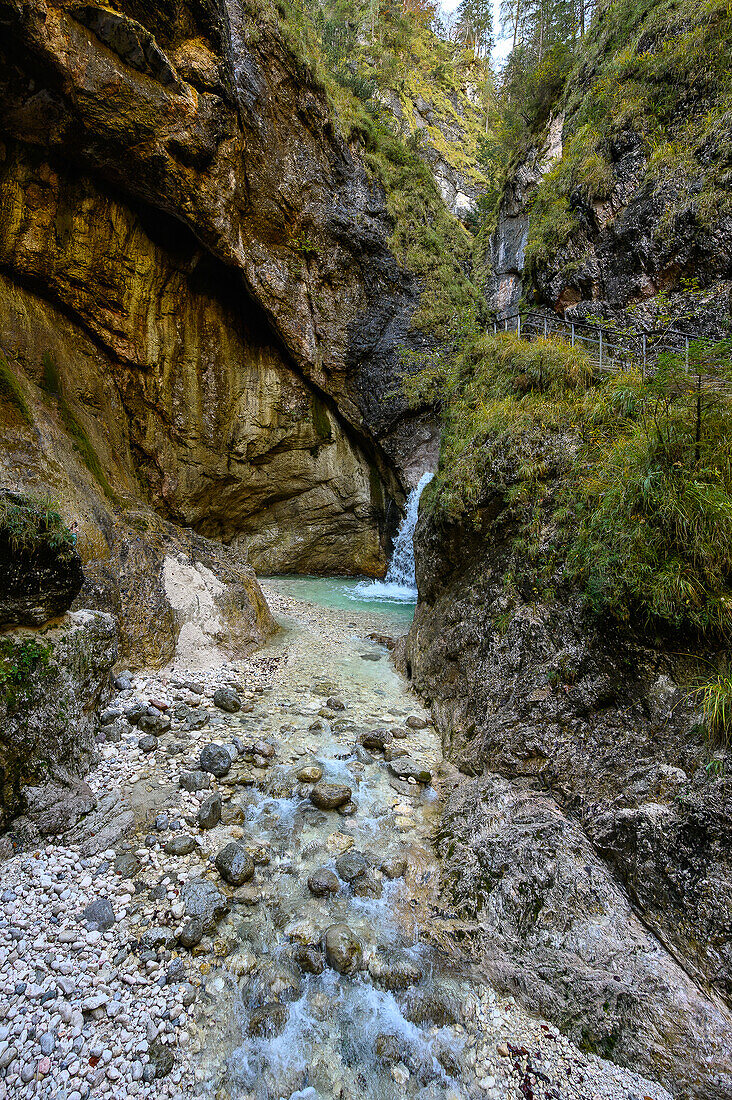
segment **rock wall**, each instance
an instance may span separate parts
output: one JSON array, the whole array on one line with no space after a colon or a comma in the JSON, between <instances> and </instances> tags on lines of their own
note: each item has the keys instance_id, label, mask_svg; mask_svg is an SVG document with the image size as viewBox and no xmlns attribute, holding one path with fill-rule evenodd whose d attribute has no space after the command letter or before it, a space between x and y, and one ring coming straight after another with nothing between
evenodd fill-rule
<instances>
[{"instance_id":1,"label":"rock wall","mask_svg":"<svg viewBox=\"0 0 732 1100\"><path fill-rule=\"evenodd\" d=\"M118 636L113 615L85 610L69 612L39 631L13 630L0 634L0 729L0 831L21 812L26 819L17 826L26 836L61 833L94 805L94 797L81 779L93 759L98 722L95 708L110 686L110 671L118 654Z\"/></svg>"},{"instance_id":2,"label":"rock wall","mask_svg":"<svg viewBox=\"0 0 732 1100\"><path fill-rule=\"evenodd\" d=\"M79 514L151 506L168 520L233 544L259 569L382 573L403 490L395 467L410 429L399 401L387 400L399 370L398 345L405 336L420 290L389 253L390 224L383 195L335 127L323 92L285 44L273 15L257 18L245 5L171 3L162 10L125 2L112 9L90 5L1 2L3 40L0 46L0 340L32 408L32 423L18 431L5 465L34 467L34 479L59 481L46 460L29 460L38 435L64 430L104 491Z\"/></svg>"},{"instance_id":3,"label":"rock wall","mask_svg":"<svg viewBox=\"0 0 732 1100\"><path fill-rule=\"evenodd\" d=\"M445 866L445 902L464 918L464 945L502 981L588 1048L657 1076L677 1096L732 1096L730 950L732 931L729 802L732 792L725 751L710 752L688 691L689 670L678 654L690 645L644 638L588 617L578 596L563 591L553 603L538 602L512 561L515 520L505 498L512 483L505 470L484 491L476 509L477 523L449 521L422 509L415 538L419 603L403 659L416 687L431 704L447 754L456 767L438 841ZM519 575L515 591L503 587L509 559Z\"/></svg>"}]
</instances>

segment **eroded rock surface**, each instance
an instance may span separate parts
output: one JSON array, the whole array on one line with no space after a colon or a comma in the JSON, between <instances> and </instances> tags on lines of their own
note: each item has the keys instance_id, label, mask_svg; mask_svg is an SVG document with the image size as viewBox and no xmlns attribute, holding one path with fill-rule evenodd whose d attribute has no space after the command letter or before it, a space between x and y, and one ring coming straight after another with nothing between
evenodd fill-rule
<instances>
[{"instance_id":1,"label":"eroded rock surface","mask_svg":"<svg viewBox=\"0 0 732 1100\"><path fill-rule=\"evenodd\" d=\"M685 679L687 671L676 646L650 641L588 616L578 596L566 591L554 603L537 600L528 582L507 593L503 580L512 552L513 520L505 498L508 470L486 488L478 506L478 526L421 515L415 535L420 602L403 659L418 688L431 703L447 754L463 775L446 807L439 847L448 867L448 898L472 924L466 938L481 959L499 958L504 980L588 1047L660 1075L667 1087L707 1097L730 1095L730 886L729 787L723 751L712 762Z\"/></svg>"}]
</instances>

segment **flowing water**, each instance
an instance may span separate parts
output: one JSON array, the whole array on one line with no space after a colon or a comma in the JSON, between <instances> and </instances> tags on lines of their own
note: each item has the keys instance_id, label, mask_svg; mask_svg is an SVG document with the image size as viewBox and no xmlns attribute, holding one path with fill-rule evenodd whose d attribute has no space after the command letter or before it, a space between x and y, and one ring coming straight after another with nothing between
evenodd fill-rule
<instances>
[{"instance_id":1,"label":"flowing water","mask_svg":"<svg viewBox=\"0 0 732 1100\"><path fill-rule=\"evenodd\" d=\"M385 758L403 753L433 772L442 756L434 728L409 729L406 717L426 715L389 663L387 649L367 636L404 632L403 614L320 611L310 603L296 608L265 583L270 604L284 609L282 634L265 656L282 656L271 690L254 713L239 720L243 739L252 733L276 745L276 763L252 785L235 794L245 842L261 849L269 861L258 866L255 904L238 904L218 933L232 950L208 982L209 1012L200 1020L200 1079L212 1096L260 1100L412 1096L430 1082L433 1097L446 1097L454 1086L449 1070L465 1043L457 1025L469 990L422 941L421 931L436 895L437 870L431 844L438 804L434 787L397 778ZM328 926L345 922L362 945L363 965L349 977L326 965L319 975L302 971L301 947L313 947L316 969L323 964L322 939ZM351 787L356 812L319 811L308 799L312 785L298 781L297 772L312 765L323 770L323 780ZM349 884L339 877L337 894L316 898L307 885L311 872L324 868L338 873L336 861L344 852L363 853L369 870ZM359 737L376 729L397 731L386 753L364 751ZM406 861L406 875L391 879L379 869L391 858ZM327 699L343 701L343 711L327 704Z\"/></svg>"},{"instance_id":2,"label":"flowing water","mask_svg":"<svg viewBox=\"0 0 732 1100\"><path fill-rule=\"evenodd\" d=\"M362 582L354 587L354 594L359 598L376 601L399 601L414 604L417 596L413 539L422 492L435 475L428 471L423 474L415 489L410 492L406 505L405 514L394 542L392 556L385 579L381 581Z\"/></svg>"},{"instance_id":3,"label":"flowing water","mask_svg":"<svg viewBox=\"0 0 732 1100\"><path fill-rule=\"evenodd\" d=\"M226 716L231 735L270 743L272 758L226 777L229 810L213 844L239 839L248 845L257 865L254 881L234 891L232 913L218 926L212 954L201 956L202 988L191 1036L199 1094L220 1100L540 1100L590 1100L638 1095L627 1088L631 1074L579 1053L553 1028L532 1019L508 997L500 996L462 960L455 935L456 921L441 909L439 866L432 847L440 809L441 745L427 714L389 661L388 642L406 631L414 602L368 598L373 586L337 578L297 578L264 580L264 592L283 629L271 645L255 656L275 668L270 688L249 713ZM412 500L394 552L400 563L390 573L403 592L413 583L411 540L422 481ZM319 769L325 782L348 785L353 800L340 811L318 809L309 798L313 787L303 769ZM324 948L328 928L346 925L358 943L353 969L344 973ZM330 871L333 893L317 897L308 885L311 874ZM420 782L396 776L406 757L420 767ZM655 1100L667 1094L646 1082L641 1093ZM384 731L385 752L373 748L373 731ZM361 873L343 866L344 854L360 860Z\"/></svg>"}]
</instances>

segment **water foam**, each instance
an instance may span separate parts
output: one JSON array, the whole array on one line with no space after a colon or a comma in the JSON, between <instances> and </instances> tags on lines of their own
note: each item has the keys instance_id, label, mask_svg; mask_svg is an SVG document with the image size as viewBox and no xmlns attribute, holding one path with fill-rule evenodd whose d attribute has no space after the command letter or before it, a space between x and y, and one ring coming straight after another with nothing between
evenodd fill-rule
<instances>
[{"instance_id":1,"label":"water foam","mask_svg":"<svg viewBox=\"0 0 732 1100\"><path fill-rule=\"evenodd\" d=\"M428 471L421 478L418 484L408 497L405 514L394 542L392 557L385 579L381 581L361 582L347 592L351 599L365 599L392 602L413 602L417 599L413 538L417 520L420 500L423 490L433 477L433 473Z\"/></svg>"}]
</instances>

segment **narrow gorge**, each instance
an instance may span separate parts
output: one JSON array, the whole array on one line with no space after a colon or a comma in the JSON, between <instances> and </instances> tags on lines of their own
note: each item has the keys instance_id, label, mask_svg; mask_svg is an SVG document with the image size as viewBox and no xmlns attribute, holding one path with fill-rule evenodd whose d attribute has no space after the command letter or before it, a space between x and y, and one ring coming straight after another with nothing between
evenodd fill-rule
<instances>
[{"instance_id":1,"label":"narrow gorge","mask_svg":"<svg viewBox=\"0 0 732 1100\"><path fill-rule=\"evenodd\" d=\"M732 788L730 784L732 576L732 14L727 0L527 0L520 3L328 0L0 1L0 1100L188 1099L248 1100L732 1100Z\"/></svg>"}]
</instances>

